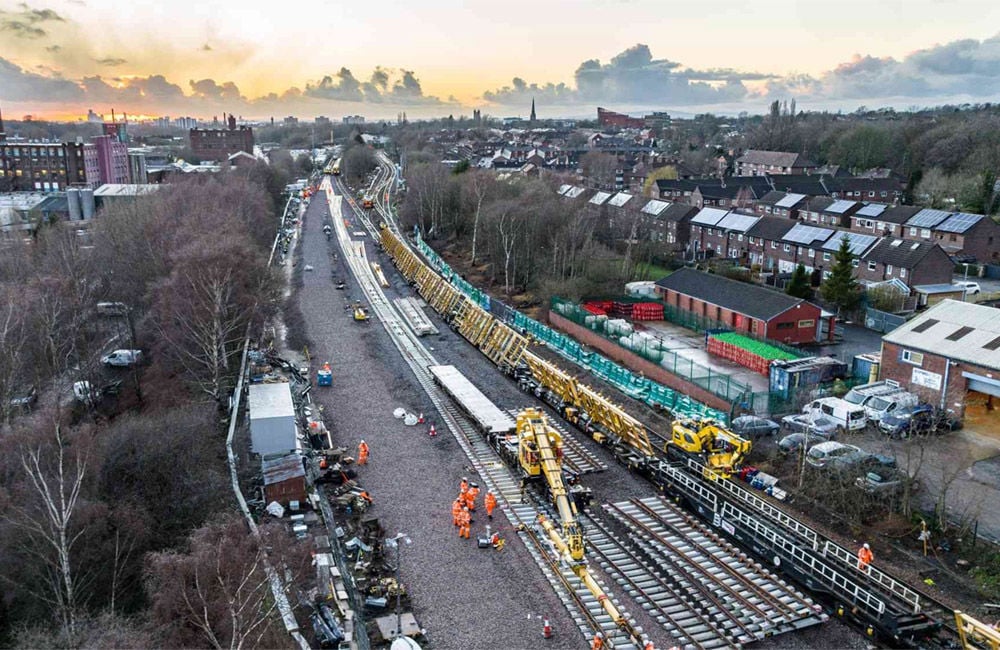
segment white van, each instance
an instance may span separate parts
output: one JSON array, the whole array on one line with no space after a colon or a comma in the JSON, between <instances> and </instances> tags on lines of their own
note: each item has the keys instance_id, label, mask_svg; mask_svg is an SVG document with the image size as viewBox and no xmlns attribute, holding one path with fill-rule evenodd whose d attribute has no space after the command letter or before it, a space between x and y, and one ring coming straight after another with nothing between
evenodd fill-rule
<instances>
[{"instance_id":1,"label":"white van","mask_svg":"<svg viewBox=\"0 0 1000 650\"><path fill-rule=\"evenodd\" d=\"M890 380L887 380L856 386L849 391L843 398L847 402L854 405L863 407L872 399L877 396L890 394L898 392L902 390L898 382Z\"/></svg>"},{"instance_id":2,"label":"white van","mask_svg":"<svg viewBox=\"0 0 1000 650\"><path fill-rule=\"evenodd\" d=\"M901 390L891 394L876 396L866 402L864 406L867 418L876 423L880 422L884 415L894 413L902 409L906 409L916 406L920 399L914 394Z\"/></svg>"},{"instance_id":3,"label":"white van","mask_svg":"<svg viewBox=\"0 0 1000 650\"><path fill-rule=\"evenodd\" d=\"M865 409L859 406L854 405L842 399L834 397L827 397L812 401L803 408L803 413L814 416L824 416L832 420L841 428L846 431L863 430L867 424Z\"/></svg>"}]
</instances>

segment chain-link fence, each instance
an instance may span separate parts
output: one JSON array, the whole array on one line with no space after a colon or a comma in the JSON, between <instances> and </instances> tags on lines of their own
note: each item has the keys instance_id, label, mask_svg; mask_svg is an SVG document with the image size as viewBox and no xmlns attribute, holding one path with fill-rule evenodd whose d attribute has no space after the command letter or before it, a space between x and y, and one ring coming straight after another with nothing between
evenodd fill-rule
<instances>
[{"instance_id":1,"label":"chain-link fence","mask_svg":"<svg viewBox=\"0 0 1000 650\"><path fill-rule=\"evenodd\" d=\"M753 392L750 385L733 379L730 375L700 364L669 349L667 341L651 333L635 331L630 323L623 320L592 314L577 304L554 296L551 300L551 309L571 321L594 332L684 380L703 388L731 403L738 403Z\"/></svg>"}]
</instances>

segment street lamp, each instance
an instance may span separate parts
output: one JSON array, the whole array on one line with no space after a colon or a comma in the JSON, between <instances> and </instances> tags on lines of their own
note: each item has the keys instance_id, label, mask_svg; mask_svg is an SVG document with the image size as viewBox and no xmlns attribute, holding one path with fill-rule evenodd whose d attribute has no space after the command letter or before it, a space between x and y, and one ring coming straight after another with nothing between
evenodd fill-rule
<instances>
[{"instance_id":1,"label":"street lamp","mask_svg":"<svg viewBox=\"0 0 1000 650\"><path fill-rule=\"evenodd\" d=\"M400 574L401 552L401 544L409 545L413 541L403 533L398 533L393 537L385 540L385 544L396 549L395 577L396 585L396 603L395 607L396 621L395 637L402 637L401 616L401 590Z\"/></svg>"}]
</instances>

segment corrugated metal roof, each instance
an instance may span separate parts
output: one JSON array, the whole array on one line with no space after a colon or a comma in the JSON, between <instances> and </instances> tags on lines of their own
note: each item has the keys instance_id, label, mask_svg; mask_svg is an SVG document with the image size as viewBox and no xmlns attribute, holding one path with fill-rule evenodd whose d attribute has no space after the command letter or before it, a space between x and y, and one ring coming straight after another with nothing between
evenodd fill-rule
<instances>
[{"instance_id":1,"label":"corrugated metal roof","mask_svg":"<svg viewBox=\"0 0 1000 650\"><path fill-rule=\"evenodd\" d=\"M825 208L826 212L837 214L842 214L856 204L856 202L851 200L838 200Z\"/></svg>"},{"instance_id":2,"label":"corrugated metal roof","mask_svg":"<svg viewBox=\"0 0 1000 650\"><path fill-rule=\"evenodd\" d=\"M804 199L808 195L795 193L787 193L785 197L776 202L774 207L789 208L793 207L798 203Z\"/></svg>"},{"instance_id":3,"label":"corrugated metal roof","mask_svg":"<svg viewBox=\"0 0 1000 650\"><path fill-rule=\"evenodd\" d=\"M935 229L940 231L954 233L964 233L975 225L984 218L984 215L959 212L954 214L938 225Z\"/></svg>"},{"instance_id":4,"label":"corrugated metal roof","mask_svg":"<svg viewBox=\"0 0 1000 650\"><path fill-rule=\"evenodd\" d=\"M761 218L758 216L748 215L731 212L716 224L718 228L736 232L745 232L751 228Z\"/></svg>"},{"instance_id":5,"label":"corrugated metal roof","mask_svg":"<svg viewBox=\"0 0 1000 650\"><path fill-rule=\"evenodd\" d=\"M879 216L889 207L885 204L875 203L871 203L863 207L856 212L854 215L874 218Z\"/></svg>"},{"instance_id":6,"label":"corrugated metal roof","mask_svg":"<svg viewBox=\"0 0 1000 650\"><path fill-rule=\"evenodd\" d=\"M155 184L106 184L97 188L94 192L94 197L136 196L145 195L159 190L162 186Z\"/></svg>"},{"instance_id":7,"label":"corrugated metal roof","mask_svg":"<svg viewBox=\"0 0 1000 650\"><path fill-rule=\"evenodd\" d=\"M298 454L291 454L272 459L266 459L261 462L264 484L269 485L282 482L289 479L306 476L301 456Z\"/></svg>"},{"instance_id":8,"label":"corrugated metal roof","mask_svg":"<svg viewBox=\"0 0 1000 650\"><path fill-rule=\"evenodd\" d=\"M603 205L611 196L611 194L606 192L597 192L589 201L589 203L597 205Z\"/></svg>"},{"instance_id":9,"label":"corrugated metal roof","mask_svg":"<svg viewBox=\"0 0 1000 650\"><path fill-rule=\"evenodd\" d=\"M632 197L632 195L624 192L620 192L614 196L607 202L611 205L615 207L623 207Z\"/></svg>"},{"instance_id":10,"label":"corrugated metal roof","mask_svg":"<svg viewBox=\"0 0 1000 650\"><path fill-rule=\"evenodd\" d=\"M669 202L662 201L654 199L649 201L642 209L641 212L656 216L663 212L670 204Z\"/></svg>"},{"instance_id":11,"label":"corrugated metal roof","mask_svg":"<svg viewBox=\"0 0 1000 650\"><path fill-rule=\"evenodd\" d=\"M848 238L849 249L852 254L856 256L860 256L870 247L878 241L879 237L872 235L850 232L838 231L825 242L822 246L823 250L834 251L840 248L841 242L844 237Z\"/></svg>"},{"instance_id":12,"label":"corrugated metal roof","mask_svg":"<svg viewBox=\"0 0 1000 650\"><path fill-rule=\"evenodd\" d=\"M833 229L823 228L801 224L797 224L783 236L781 240L804 245L810 245L818 241L824 241L830 237L835 231Z\"/></svg>"},{"instance_id":13,"label":"corrugated metal roof","mask_svg":"<svg viewBox=\"0 0 1000 650\"><path fill-rule=\"evenodd\" d=\"M723 209L707 207L700 210L691 220L692 224L696 224L706 226L716 226L728 213L728 211Z\"/></svg>"},{"instance_id":14,"label":"corrugated metal roof","mask_svg":"<svg viewBox=\"0 0 1000 650\"><path fill-rule=\"evenodd\" d=\"M952 213L946 211L930 209L923 209L912 216L904 225L908 226L926 228L933 228L949 217Z\"/></svg>"},{"instance_id":15,"label":"corrugated metal roof","mask_svg":"<svg viewBox=\"0 0 1000 650\"><path fill-rule=\"evenodd\" d=\"M1000 337L1000 312L995 308L953 300L946 299L884 336L884 341L1000 371L1000 348L991 350L985 346ZM972 328L970 332L954 340L950 339L962 327ZM919 327L930 320L937 321L925 328Z\"/></svg>"}]
</instances>

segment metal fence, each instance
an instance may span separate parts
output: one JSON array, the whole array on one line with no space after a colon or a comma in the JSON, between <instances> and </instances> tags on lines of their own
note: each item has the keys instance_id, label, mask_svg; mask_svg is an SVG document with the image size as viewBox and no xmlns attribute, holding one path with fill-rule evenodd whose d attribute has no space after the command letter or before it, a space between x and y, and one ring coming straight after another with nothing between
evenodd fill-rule
<instances>
[{"instance_id":1,"label":"metal fence","mask_svg":"<svg viewBox=\"0 0 1000 650\"><path fill-rule=\"evenodd\" d=\"M726 422L729 414L711 408L681 393L633 372L597 353L585 349L573 339L547 326L496 300L492 300L485 294L460 278L441 257L426 244L417 232L416 243L419 250L439 273L467 296L514 328L531 336L562 356L586 369L599 378L611 384L629 396L655 407L664 409L679 417L710 417Z\"/></svg>"},{"instance_id":2,"label":"metal fence","mask_svg":"<svg viewBox=\"0 0 1000 650\"><path fill-rule=\"evenodd\" d=\"M869 307L865 308L865 327L882 333L886 333L892 331L906 322L906 317L893 314Z\"/></svg>"},{"instance_id":3,"label":"metal fence","mask_svg":"<svg viewBox=\"0 0 1000 650\"><path fill-rule=\"evenodd\" d=\"M703 388L731 403L738 403L745 400L753 391L750 385L733 379L730 375L700 364L669 349L666 340L646 332L634 332L629 324L622 325L620 321L592 314L575 303L554 296L550 302L553 310L573 322L594 332L684 380Z\"/></svg>"}]
</instances>

